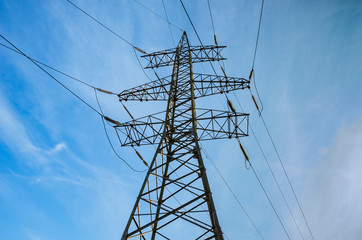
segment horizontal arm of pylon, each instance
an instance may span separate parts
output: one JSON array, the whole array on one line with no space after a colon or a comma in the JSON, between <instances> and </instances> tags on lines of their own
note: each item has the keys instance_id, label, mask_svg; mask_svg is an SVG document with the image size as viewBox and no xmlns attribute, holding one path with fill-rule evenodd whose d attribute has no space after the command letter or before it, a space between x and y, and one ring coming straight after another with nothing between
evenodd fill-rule
<instances>
[{"instance_id":1,"label":"horizontal arm of pylon","mask_svg":"<svg viewBox=\"0 0 362 240\"><path fill-rule=\"evenodd\" d=\"M232 91L248 88L250 87L250 81L244 78L230 77L212 75L195 73L193 74L194 82L194 88L195 98L198 98L222 93ZM169 96L168 96L171 80L171 76L168 76L127 90L122 91L118 96L121 101L167 101Z\"/></svg>"},{"instance_id":2,"label":"horizontal arm of pylon","mask_svg":"<svg viewBox=\"0 0 362 240\"><path fill-rule=\"evenodd\" d=\"M197 115L196 119L197 123L198 141L203 140L222 139L248 136L248 121L249 114L225 111L206 109L196 109ZM148 145L157 144L161 139L164 126L164 116L165 112L162 112L144 117L120 124L116 128L120 135L121 146ZM175 119L174 125L179 134L192 135L192 120L190 119L181 120Z\"/></svg>"},{"instance_id":3,"label":"horizontal arm of pylon","mask_svg":"<svg viewBox=\"0 0 362 240\"><path fill-rule=\"evenodd\" d=\"M223 58L220 53L227 46L221 46L210 45L206 46L190 46L190 50L192 55L192 63L196 63L210 61L215 61L226 60L226 58ZM149 61L145 68L156 68L166 66L173 66L175 59L177 48L172 48L174 49L170 49L157 52L154 52L150 54L144 55L142 57Z\"/></svg>"},{"instance_id":4,"label":"horizontal arm of pylon","mask_svg":"<svg viewBox=\"0 0 362 240\"><path fill-rule=\"evenodd\" d=\"M122 101L147 101L168 100L168 93L171 79L171 75L166 77L157 79L157 80L129 89L125 90L118 94L119 100Z\"/></svg>"}]
</instances>

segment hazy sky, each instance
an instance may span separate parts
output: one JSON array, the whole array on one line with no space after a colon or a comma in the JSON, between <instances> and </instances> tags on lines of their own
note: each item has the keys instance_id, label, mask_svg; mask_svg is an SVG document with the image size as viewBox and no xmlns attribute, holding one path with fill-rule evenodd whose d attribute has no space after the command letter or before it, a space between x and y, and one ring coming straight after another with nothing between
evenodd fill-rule
<instances>
[{"instance_id":1,"label":"hazy sky","mask_svg":"<svg viewBox=\"0 0 362 240\"><path fill-rule=\"evenodd\" d=\"M362 107L362 0L266 1L255 69L257 86L264 105L263 113L302 206L315 240L340 239L362 239ZM1 240L117 239L121 236L145 174L134 172L115 156L108 144L100 117L25 58L0 46L0 236ZM65 0L0 0L0 33L28 55L97 87L118 92L149 81L142 71L130 46L97 24ZM244 161L236 140L213 140L202 144L266 239L288 239L285 234L252 172L244 168ZM247 78L251 69L261 1L220 1L210 0L218 43L227 46L224 52L226 71L229 75ZM74 2L134 45L148 52L174 47L167 23L143 8L133 0L118 0L96 1L74 0ZM217 173L210 161L204 158L221 226L228 239L261 239ZM311 238L248 91L244 90L235 93L245 112L251 113L250 122L280 183L305 240ZM256 167L266 188L292 240L301 238L252 135L243 139L251 160ZM213 33L206 0L183 0L204 44L213 44ZM178 0L164 0L171 23L187 31L192 46L199 43ZM131 120L116 97L100 94L99 98L105 114L121 122ZM97 109L97 105L93 90L53 71L48 71ZM163 103L130 103L126 104L134 116L139 117L164 109ZM136 169L145 170L144 166L132 149L118 147L116 137L110 134L119 154ZM226 98L221 95L198 101L196 106L226 110ZM164 18L162 0L138 0ZM147 161L151 160L154 147L138 148ZM172 33L177 43L182 31L172 27ZM228 94L237 109L241 111L233 94ZM169 74L169 69L160 70L161 75ZM153 79L152 71L145 71ZM204 69L194 66L198 72Z\"/></svg>"}]
</instances>

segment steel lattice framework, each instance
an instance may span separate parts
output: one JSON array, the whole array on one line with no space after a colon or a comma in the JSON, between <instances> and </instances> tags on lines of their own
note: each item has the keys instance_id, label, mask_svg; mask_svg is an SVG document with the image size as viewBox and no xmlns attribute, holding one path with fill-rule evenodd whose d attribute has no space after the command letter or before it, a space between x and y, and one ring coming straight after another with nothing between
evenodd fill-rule
<instances>
[{"instance_id":1,"label":"steel lattice framework","mask_svg":"<svg viewBox=\"0 0 362 240\"><path fill-rule=\"evenodd\" d=\"M207 109L196 109L195 104L196 98L250 87L247 79L193 73L192 63L223 60L220 51L225 47L215 46L202 46L190 47L185 31L179 43L176 48L141 56L149 60L148 68L155 68L163 66L173 66L172 75L119 93L119 100L143 100L168 101L166 111L130 121L115 126L123 146L136 146L150 144L157 144L157 149L153 158L122 236L122 240L136 238L142 240L169 239L224 239L218 220L210 188L200 150L199 141L204 140L238 137L248 135L248 114Z\"/></svg>"}]
</instances>

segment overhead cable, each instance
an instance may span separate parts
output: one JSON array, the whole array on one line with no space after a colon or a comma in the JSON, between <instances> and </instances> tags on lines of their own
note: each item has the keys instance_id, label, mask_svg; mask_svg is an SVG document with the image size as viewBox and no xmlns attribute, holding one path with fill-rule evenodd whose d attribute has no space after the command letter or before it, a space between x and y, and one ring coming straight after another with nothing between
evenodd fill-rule
<instances>
[{"instance_id":1,"label":"overhead cable","mask_svg":"<svg viewBox=\"0 0 362 240\"><path fill-rule=\"evenodd\" d=\"M264 0L262 0L262 3L259 18L258 28L256 41L254 53L252 65L252 69L249 78L249 80L253 79L254 86L259 100L261 104L261 110L258 110L260 114L263 111L264 107L260 96L257 87L254 72L254 68L257 52L259 40L260 31L261 27L263 11L264 4Z\"/></svg>"},{"instance_id":2,"label":"overhead cable","mask_svg":"<svg viewBox=\"0 0 362 240\"><path fill-rule=\"evenodd\" d=\"M272 169L261 146L259 141L255 134L255 133L251 125L249 125L252 133L262 154L263 158L265 161L269 169L276 184L278 189L281 194L282 198L286 205L289 212L290 213L294 223L295 224L300 235L303 240L304 240L303 234L302 233L298 225L290 207L287 201L285 196L282 191L278 181L277 180L273 170Z\"/></svg>"},{"instance_id":3,"label":"overhead cable","mask_svg":"<svg viewBox=\"0 0 362 240\"><path fill-rule=\"evenodd\" d=\"M42 67L34 60L28 56L18 48L12 43L8 40L1 34L0 35L1 39L2 38L14 48L22 55L26 57L27 58L40 69L44 72L55 81L68 91L77 98L94 111L98 114L103 117L103 115L88 103L84 100L78 95L71 90L61 82L52 75Z\"/></svg>"},{"instance_id":4,"label":"overhead cable","mask_svg":"<svg viewBox=\"0 0 362 240\"><path fill-rule=\"evenodd\" d=\"M165 0L162 0L162 2L165 14L167 20L170 33L173 43L174 47L176 47L176 46L173 34L171 28L171 27L168 16L166 8L164 1Z\"/></svg>"},{"instance_id":5,"label":"overhead cable","mask_svg":"<svg viewBox=\"0 0 362 240\"><path fill-rule=\"evenodd\" d=\"M27 58L40 69L64 88L94 111L99 115L101 116L105 131L106 135L113 150L118 157L123 161L133 170L137 172L141 172L133 168L122 158L116 153L114 148L110 141L108 134L106 130L104 122L104 118L106 118L103 113L102 111L102 113L97 110L88 103L75 93L62 83L47 71L39 65L41 63L39 63L33 59L28 56L18 48L12 43L8 40L1 34L0 35L1 39L2 38L13 47L16 51L18 53L22 55ZM95 88L92 86L95 91L96 93L96 88ZM99 105L98 99L97 97L97 101Z\"/></svg>"},{"instance_id":6,"label":"overhead cable","mask_svg":"<svg viewBox=\"0 0 362 240\"><path fill-rule=\"evenodd\" d=\"M214 22L212 13L210 4L209 0L207 0L209 12L211 20L212 26L214 37L214 41L217 46L218 44L215 31Z\"/></svg>"},{"instance_id":7,"label":"overhead cable","mask_svg":"<svg viewBox=\"0 0 362 240\"><path fill-rule=\"evenodd\" d=\"M107 121L107 117L104 116L104 113L101 106L99 101L98 96L96 89L93 91L95 92L95 96L99 109L102 114L102 121L105 134L107 138L109 144L115 155L129 167L132 171L139 172L144 172L147 170L141 171L134 168L123 158L117 153L109 137L104 120L105 118Z\"/></svg>"},{"instance_id":8,"label":"overhead cable","mask_svg":"<svg viewBox=\"0 0 362 240\"><path fill-rule=\"evenodd\" d=\"M314 240L314 237L311 230L307 220L306 219L304 212L301 206L297 196L295 192L294 188L288 175L282 160L278 150L276 146L273 138L265 121L263 117L263 115L261 115L261 118L264 126L266 130L268 135L271 142L281 165L284 173L287 179L289 185L292 191L293 195L302 214L304 221L306 224L309 232L313 240Z\"/></svg>"},{"instance_id":9,"label":"overhead cable","mask_svg":"<svg viewBox=\"0 0 362 240\"><path fill-rule=\"evenodd\" d=\"M287 237L289 240L291 239L283 223L272 202L271 201L271 200L259 178L259 177L256 172L253 166L254 165L250 163L250 166L253 171L254 174L257 179L257 180L261 187L271 206L279 221L284 231L287 236Z\"/></svg>"},{"instance_id":10,"label":"overhead cable","mask_svg":"<svg viewBox=\"0 0 362 240\"><path fill-rule=\"evenodd\" d=\"M82 12L90 18L106 29L119 38L129 45L136 49L136 50L140 51L144 53L146 53L146 52L137 47L121 36L105 25L94 17L78 6L69 0L65 0L68 2L73 6Z\"/></svg>"},{"instance_id":11,"label":"overhead cable","mask_svg":"<svg viewBox=\"0 0 362 240\"><path fill-rule=\"evenodd\" d=\"M180 0L180 2L184 10L191 25L200 43L203 48L204 46L198 33L196 29L188 12L182 0ZM211 61L209 61L210 64L214 73L216 74L214 75L217 75L216 71ZM221 68L220 62L218 62L220 66ZM228 100L226 93L225 95Z\"/></svg>"},{"instance_id":12,"label":"overhead cable","mask_svg":"<svg viewBox=\"0 0 362 240\"><path fill-rule=\"evenodd\" d=\"M121 160L132 170L136 172L137 172L141 173L146 171L148 170L143 170L143 171L135 169L124 159L117 153L109 137L106 127L104 120L104 117L102 117L102 121L104 129L106 136L111 148L116 156Z\"/></svg>"},{"instance_id":13,"label":"overhead cable","mask_svg":"<svg viewBox=\"0 0 362 240\"><path fill-rule=\"evenodd\" d=\"M85 82L72 76L57 69L37 60L33 58L28 56L28 58L29 58L35 62L36 62L41 65L59 73L80 83L92 88L94 89L97 88L93 86L88 83ZM0 45L16 53L24 56L23 54L15 49L5 45L1 43L0 44Z\"/></svg>"},{"instance_id":14,"label":"overhead cable","mask_svg":"<svg viewBox=\"0 0 362 240\"><path fill-rule=\"evenodd\" d=\"M292 217L293 221L294 222L301 237L304 240L304 238L302 234L298 224L297 223L293 213L289 205L283 192L277 179L276 178L275 174L271 167L263 149L260 143L258 138L255 133L250 123L249 122L249 126L253 136L264 159L268 167L269 171L270 171L280 193L288 209L288 210ZM244 113L244 110L239 100L235 94L234 92L234 95L237 101L239 106Z\"/></svg>"},{"instance_id":15,"label":"overhead cable","mask_svg":"<svg viewBox=\"0 0 362 240\"><path fill-rule=\"evenodd\" d=\"M184 30L179 27L171 22L167 19L163 18L162 16L158 14L154 11L149 8L140 2L136 0L134 0L134 1L145 9L152 13L156 16L158 17L169 24L169 25L174 27L183 32Z\"/></svg>"},{"instance_id":16,"label":"overhead cable","mask_svg":"<svg viewBox=\"0 0 362 240\"><path fill-rule=\"evenodd\" d=\"M238 198L231 188L222 174L219 170L214 162L208 154L202 147L201 149L204 153L207 159L210 161L220 177L237 202L239 206L255 229L260 237L260 238L264 240L264 238L260 231L250 216L246 210L243 206Z\"/></svg>"}]
</instances>

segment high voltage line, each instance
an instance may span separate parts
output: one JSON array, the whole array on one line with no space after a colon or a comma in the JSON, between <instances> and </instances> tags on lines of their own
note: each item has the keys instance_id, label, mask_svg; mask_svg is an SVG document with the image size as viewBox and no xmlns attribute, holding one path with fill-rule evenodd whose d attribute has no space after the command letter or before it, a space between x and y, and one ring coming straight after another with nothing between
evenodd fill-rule
<instances>
[{"instance_id":1,"label":"high voltage line","mask_svg":"<svg viewBox=\"0 0 362 240\"><path fill-rule=\"evenodd\" d=\"M259 18L258 28L256 41L254 54L252 64L252 70L251 74L253 78L254 82L255 89L261 104L262 104L262 110L258 110L264 126L267 132L274 149L276 153L283 170L284 173L288 181L289 186L292 190L293 195L302 214L304 221L306 224L309 232L313 240L314 240L314 237L311 230L302 208L299 201L289 177L285 168L283 162L277 149L275 143L267 125L262 114L263 106L259 93L256 86L255 75L253 74L257 52L259 40L261 26L264 6L264 0L262 0L262 1ZM298 229L299 231L299 226Z\"/></svg>"},{"instance_id":2,"label":"high voltage line","mask_svg":"<svg viewBox=\"0 0 362 240\"><path fill-rule=\"evenodd\" d=\"M45 73L74 96L99 115L101 116L106 136L113 151L117 157L121 160L132 170L136 172L143 172L145 171L140 171L135 169L123 158L116 152L110 140L108 133L104 124L104 119L108 119L109 118L104 115L99 103L97 95L96 94L96 98L99 108L100 108L100 112L93 107L87 102L77 94L66 86L51 74L39 65L42 65L65 76L83 84L94 89L95 92L99 91L104 92L115 95L117 94L97 88L87 83L61 71L57 69L28 56L11 42L1 34L0 33L0 37L13 47L14 48L12 48L1 43L0 44L2 46L7 48L8 49L25 57L29 60Z\"/></svg>"},{"instance_id":3,"label":"high voltage line","mask_svg":"<svg viewBox=\"0 0 362 240\"><path fill-rule=\"evenodd\" d=\"M302 214L304 220L307 226L309 232L313 240L314 240L314 237L307 221L303 210L302 209L300 204L285 168L270 132L262 115L263 105L256 84L254 70L255 63L257 52L258 46L263 14L264 4L264 0L262 2L260 10L258 27L256 40L255 47L252 64L252 69L251 76L253 80L255 89L259 100L262 106L261 110L258 109L261 118L266 129L271 142L280 162L286 177L291 188L295 199ZM251 129L254 137L256 140L259 147L268 166L276 183L281 194L284 200L296 226L301 237L304 240L304 238L296 221L286 200L284 195L281 190L278 182L275 177L275 175L270 166L266 158L263 150L253 130ZM214 22L211 9L209 0L207 0L208 7L211 20L215 43L217 44L215 29ZM188 14L187 15L200 41L201 41L194 27ZM242 110L242 108L240 103L234 92L234 95L238 102ZM185 11L187 12L185 7L182 2L182 0L179 0L182 4Z\"/></svg>"},{"instance_id":4,"label":"high voltage line","mask_svg":"<svg viewBox=\"0 0 362 240\"><path fill-rule=\"evenodd\" d=\"M253 171L256 177L266 196L268 200L282 227L289 240L290 240L290 237L283 223L280 218L280 217L272 203L268 195L254 169L253 167ZM186 8L182 0L180 0L180 2L195 33L201 45L203 45L200 37ZM214 30L214 25L212 16L211 9L209 2L208 3L210 15L212 22L213 28ZM229 104L230 101L225 92L224 93L224 94ZM210 63L210 64L215 74L216 74L216 72L211 62ZM215 31L214 34L215 43L217 43ZM223 71L223 72L226 77L226 74L224 70ZM219 62L220 67L223 69L220 64ZM259 30L260 32L260 27ZM234 94L235 96L235 91Z\"/></svg>"}]
</instances>

